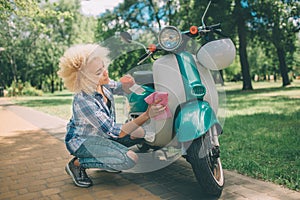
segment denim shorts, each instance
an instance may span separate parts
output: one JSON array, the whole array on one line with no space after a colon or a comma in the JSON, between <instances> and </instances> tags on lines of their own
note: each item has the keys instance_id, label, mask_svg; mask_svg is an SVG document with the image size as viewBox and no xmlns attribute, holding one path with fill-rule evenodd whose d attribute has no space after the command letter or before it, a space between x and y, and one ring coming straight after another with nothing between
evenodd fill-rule
<instances>
[{"instance_id":1,"label":"denim shorts","mask_svg":"<svg viewBox=\"0 0 300 200\"><path fill-rule=\"evenodd\" d=\"M122 138L112 139L105 138L100 136L89 136L80 147L74 154L74 156L78 157L81 166L85 168L97 168L111 170L116 170L120 171L129 169L135 166L136 163L130 158L126 155L129 150L128 147L140 142L141 139L134 140L130 139L129 135Z\"/></svg>"}]
</instances>

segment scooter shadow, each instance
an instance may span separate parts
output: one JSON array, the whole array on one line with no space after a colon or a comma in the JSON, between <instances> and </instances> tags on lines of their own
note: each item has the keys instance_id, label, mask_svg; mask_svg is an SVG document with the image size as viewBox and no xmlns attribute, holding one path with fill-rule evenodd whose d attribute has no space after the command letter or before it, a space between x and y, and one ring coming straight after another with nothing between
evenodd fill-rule
<instances>
[{"instance_id":1,"label":"scooter shadow","mask_svg":"<svg viewBox=\"0 0 300 200\"><path fill-rule=\"evenodd\" d=\"M145 173L121 173L120 175L124 178L142 187L150 192L155 195L160 197L161 199L184 200L197 200L201 199L206 200L215 200L219 198L215 197L209 196L200 191L198 182L196 180L190 164L186 162L184 158L181 158L176 161L168 166L162 169L156 171Z\"/></svg>"}]
</instances>

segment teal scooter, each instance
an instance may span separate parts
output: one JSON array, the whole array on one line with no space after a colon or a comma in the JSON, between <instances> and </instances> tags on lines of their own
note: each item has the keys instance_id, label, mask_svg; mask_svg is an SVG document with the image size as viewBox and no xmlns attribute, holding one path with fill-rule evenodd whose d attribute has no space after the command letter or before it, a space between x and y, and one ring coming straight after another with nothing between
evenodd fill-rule
<instances>
[{"instance_id":1,"label":"teal scooter","mask_svg":"<svg viewBox=\"0 0 300 200\"><path fill-rule=\"evenodd\" d=\"M230 39L224 36L220 29L220 24L206 26L203 20L212 1L210 1L202 18L202 25L198 27L193 25L188 31L179 31L175 26L166 26L159 32L158 39L158 44L149 46L145 54L141 56L138 64L143 63L147 59L160 51L168 52L153 62L152 70L136 71L131 73L139 87L139 92L128 95L128 99L130 110L128 114L128 121L136 117L147 109L147 103L145 99L154 93L158 93L167 94L167 105L172 116L167 116L157 120L151 120L147 126L155 135L153 141L147 141L138 146L141 151L146 151L152 149L156 150L172 144L180 145L182 155L191 165L196 178L200 185L200 189L206 193L217 196L221 195L225 181L220 156L220 145L217 137L222 133L222 127L217 117L219 106L219 99L215 82L212 75L211 70L220 70L229 66L233 61L235 57L236 51L234 44ZM212 35L216 35L220 38L212 40L207 40L205 44L201 46L195 55L186 50L187 43L190 39L197 38L206 38ZM119 35L128 43L136 43L128 32L123 32Z\"/></svg>"}]
</instances>

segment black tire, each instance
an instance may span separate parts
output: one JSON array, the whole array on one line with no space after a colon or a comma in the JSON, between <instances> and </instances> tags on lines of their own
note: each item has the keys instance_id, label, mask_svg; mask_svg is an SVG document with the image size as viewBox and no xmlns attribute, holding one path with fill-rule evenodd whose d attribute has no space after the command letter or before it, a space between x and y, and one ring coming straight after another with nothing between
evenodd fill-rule
<instances>
[{"instance_id":1,"label":"black tire","mask_svg":"<svg viewBox=\"0 0 300 200\"><path fill-rule=\"evenodd\" d=\"M194 140L187 150L187 154L186 159L191 165L196 178L200 186L201 191L205 193L216 197L220 197L222 193L223 187L225 182L224 177L222 166L219 156L217 155L219 150L218 147L212 151L207 148L209 140L208 137L204 136L195 140ZM218 152L211 153L216 150Z\"/></svg>"}]
</instances>

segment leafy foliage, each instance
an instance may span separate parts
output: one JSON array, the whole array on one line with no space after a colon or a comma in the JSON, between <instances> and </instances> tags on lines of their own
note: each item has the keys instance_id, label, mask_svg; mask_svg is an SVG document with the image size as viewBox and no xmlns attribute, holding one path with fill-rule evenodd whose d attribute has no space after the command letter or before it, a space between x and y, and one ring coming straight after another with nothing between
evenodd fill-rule
<instances>
[{"instance_id":1,"label":"leafy foliage","mask_svg":"<svg viewBox=\"0 0 300 200\"><path fill-rule=\"evenodd\" d=\"M187 30L192 25L202 26L201 18L208 1L193 0L189 1L183 0L172 1L158 0L125 0L112 10L108 10L97 18L81 15L80 10L80 0L58 0L53 3L47 0L16 0L12 1L0 0L0 84L7 88L13 82L30 82L33 86L46 91L52 91L62 89L62 83L56 74L59 58L67 47L77 43L98 42L103 43L114 36L116 32L129 31L136 40L146 45L157 42L157 32L166 25L172 25L177 27L181 30ZM299 37L295 32L295 23L299 22L300 1L292 0L287 1L281 0L272 1L224 0L211 5L204 20L207 25L221 22L223 32L233 39L237 47L239 56L229 70L224 70L224 76L228 80L242 80L246 89L251 89L251 81L255 74L260 75L280 75L283 79L283 85L288 85L290 78L286 75L292 71L296 75L300 73L299 64ZM129 49L123 44L122 48L112 54L113 62L110 66L110 77L117 79L136 65L138 59L144 52L139 48ZM190 45L196 50L199 46Z\"/></svg>"},{"instance_id":2,"label":"leafy foliage","mask_svg":"<svg viewBox=\"0 0 300 200\"><path fill-rule=\"evenodd\" d=\"M1 1L1 9L6 10L0 14L0 46L5 50L0 52L1 62L1 70L0 74L1 84L7 87L13 82L24 82L29 81L32 85L44 90L53 92L57 89L63 86L56 73L59 59L65 49L69 46L75 43L88 42L94 41L93 34L95 23L95 19L81 15L79 11L80 7L79 0L74 1L68 0L60 0L55 3L49 3L43 0L39 5L36 1L30 0L19 0L17 1L9 1L5 3Z\"/></svg>"},{"instance_id":3,"label":"leafy foliage","mask_svg":"<svg viewBox=\"0 0 300 200\"><path fill-rule=\"evenodd\" d=\"M29 82L27 82L23 83L19 81L20 82L12 82L12 84L7 90L7 96L42 96L43 94L43 92L42 91L37 89L34 87L33 88Z\"/></svg>"},{"instance_id":4,"label":"leafy foliage","mask_svg":"<svg viewBox=\"0 0 300 200\"><path fill-rule=\"evenodd\" d=\"M293 20L299 18L300 5L299 1L255 1L252 3L253 11L253 18L251 24L252 24L253 32L255 31L255 35L260 41L261 46L265 48L267 52L274 51L273 49L275 48L275 52L278 57L279 67L283 81L283 85L289 85L290 81L287 74L293 64L293 55L296 49L296 35L294 32L295 28L293 24ZM289 63L290 67L287 67Z\"/></svg>"},{"instance_id":5,"label":"leafy foliage","mask_svg":"<svg viewBox=\"0 0 300 200\"><path fill-rule=\"evenodd\" d=\"M284 81L283 85L289 84L285 80L287 74L294 62L293 57L295 50L294 44L296 40L295 33L291 31L292 23L288 23L288 17L299 18L296 13L299 13L299 4L295 1L258 1L253 1L225 0L212 5L207 14L205 20L205 24L212 24L221 22L223 31L230 37L234 39L239 51L240 61L242 69L242 74L241 78L244 83L243 89L252 89L251 80L254 74L262 74L267 73L275 75L281 72L281 75ZM157 34L160 29L166 25L173 25L177 27L181 30L186 30L192 25L201 25L201 18L206 6L206 2L194 0L190 1L181 0L179 1L162 1L143 0L139 1L126 1L118 6L114 11L108 11L98 19L97 38L102 41L108 38L116 32L125 30L129 30L133 34L140 36L147 30ZM268 28L268 23L265 23L266 19L274 21L279 20L283 21L282 24L290 28L284 30L287 34L281 33L282 29L274 35L278 36L282 34L283 39L278 38L275 40L266 36L274 33L274 28ZM278 49L273 45L275 41L286 44L286 48L278 54ZM255 52L260 52L260 61L255 60ZM259 17L260 13L264 13L265 18ZM139 59L132 54L132 58ZM233 70L225 70L225 76L227 71L235 71Z\"/></svg>"}]
</instances>

